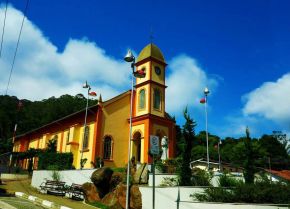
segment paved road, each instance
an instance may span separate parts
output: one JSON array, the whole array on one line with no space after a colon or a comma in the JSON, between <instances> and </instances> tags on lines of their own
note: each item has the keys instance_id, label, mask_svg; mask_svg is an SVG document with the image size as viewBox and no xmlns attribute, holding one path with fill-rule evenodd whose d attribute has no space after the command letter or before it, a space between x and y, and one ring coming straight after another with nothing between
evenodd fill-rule
<instances>
[{"instance_id":1,"label":"paved road","mask_svg":"<svg viewBox=\"0 0 290 209\"><path fill-rule=\"evenodd\" d=\"M23 199L15 197L0 197L0 209L42 209L45 207L38 206L34 204L33 203Z\"/></svg>"}]
</instances>

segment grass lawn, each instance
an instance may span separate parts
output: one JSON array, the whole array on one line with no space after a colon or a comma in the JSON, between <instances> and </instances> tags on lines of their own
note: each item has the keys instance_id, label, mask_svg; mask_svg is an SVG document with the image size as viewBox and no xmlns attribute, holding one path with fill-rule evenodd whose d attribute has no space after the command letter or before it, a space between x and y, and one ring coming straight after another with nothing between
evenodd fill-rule
<instances>
[{"instance_id":1,"label":"grass lawn","mask_svg":"<svg viewBox=\"0 0 290 209\"><path fill-rule=\"evenodd\" d=\"M78 209L80 208L85 209L96 209L96 207L84 204L82 201L77 201L63 197L56 196L52 195L43 194L39 192L35 189L30 186L31 182L30 178L29 180L25 180L9 181L1 182L5 185L1 185L0 188L3 188L7 190L7 192L22 192L27 194L28 195L32 195L48 201L54 202L59 205L63 205L71 208Z\"/></svg>"}]
</instances>

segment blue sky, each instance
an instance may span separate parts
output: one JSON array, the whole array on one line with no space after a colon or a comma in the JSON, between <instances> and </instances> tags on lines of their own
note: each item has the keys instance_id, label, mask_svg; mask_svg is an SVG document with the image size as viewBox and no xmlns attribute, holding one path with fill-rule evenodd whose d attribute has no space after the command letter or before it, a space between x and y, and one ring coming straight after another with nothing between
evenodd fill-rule
<instances>
[{"instance_id":1,"label":"blue sky","mask_svg":"<svg viewBox=\"0 0 290 209\"><path fill-rule=\"evenodd\" d=\"M150 41L151 30L154 37L153 41L162 51L168 64L167 73L167 111L176 116L179 124L183 124L182 112L187 104L191 115L198 122L197 131L204 130L204 108L199 103L204 87L208 86L211 91L209 98L209 132L223 137L228 136L244 136L245 126L249 126L253 135L257 137L264 133L270 134L274 130L280 130L290 134L290 1L279 0L231 1L227 0L213 1L152 1L79 1L49 0L35 1L31 0L24 26L17 57L8 94L33 100L38 100L67 93L74 95L83 90L79 87L86 78L102 96L107 99L130 88L129 66L121 60L129 47L138 54ZM0 86L1 94L5 93L11 63L26 1L9 0L9 9L7 15L7 29L4 34L3 55L0 61ZM5 1L1 1L0 20L0 27L2 30L5 5Z\"/></svg>"}]
</instances>

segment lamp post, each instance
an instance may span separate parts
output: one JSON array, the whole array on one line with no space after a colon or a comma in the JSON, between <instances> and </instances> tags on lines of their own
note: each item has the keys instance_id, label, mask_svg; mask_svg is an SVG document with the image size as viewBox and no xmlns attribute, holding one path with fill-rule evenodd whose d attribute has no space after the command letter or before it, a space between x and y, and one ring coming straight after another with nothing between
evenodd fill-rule
<instances>
[{"instance_id":1,"label":"lamp post","mask_svg":"<svg viewBox=\"0 0 290 209\"><path fill-rule=\"evenodd\" d=\"M207 113L207 99L208 101L207 97L210 92L207 87L204 89L205 101L205 121L206 131L206 135L207 151L207 166L209 172L209 153L208 138L208 128Z\"/></svg>"},{"instance_id":2,"label":"lamp post","mask_svg":"<svg viewBox=\"0 0 290 209\"><path fill-rule=\"evenodd\" d=\"M87 96L86 107L85 114L84 127L84 131L82 143L81 156L80 163L80 167L82 170L83 166L83 154L84 144L84 140L86 136L87 132L86 134L87 119L88 105L88 104L90 92L91 88L89 84L88 85L87 81L83 84L83 88L87 89Z\"/></svg>"},{"instance_id":3,"label":"lamp post","mask_svg":"<svg viewBox=\"0 0 290 209\"><path fill-rule=\"evenodd\" d=\"M219 140L218 145L218 150L219 164L219 171L221 171L221 162L220 149L220 145L222 144L221 140Z\"/></svg>"},{"instance_id":4,"label":"lamp post","mask_svg":"<svg viewBox=\"0 0 290 209\"><path fill-rule=\"evenodd\" d=\"M125 61L131 63L132 72L131 77L131 91L130 108L130 125L128 145L128 157L127 174L127 178L126 201L126 209L129 209L129 185L130 167L130 158L131 146L132 128L132 121L133 97L133 87L134 82L133 77L134 79L134 74L135 58L131 51L132 50L128 50L128 52L126 56L124 58Z\"/></svg>"}]
</instances>

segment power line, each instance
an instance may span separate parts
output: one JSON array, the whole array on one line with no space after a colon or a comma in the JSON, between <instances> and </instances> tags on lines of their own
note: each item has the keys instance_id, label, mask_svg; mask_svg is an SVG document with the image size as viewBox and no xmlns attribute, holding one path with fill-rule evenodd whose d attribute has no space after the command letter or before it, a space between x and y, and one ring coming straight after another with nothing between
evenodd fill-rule
<instances>
[{"instance_id":1,"label":"power line","mask_svg":"<svg viewBox=\"0 0 290 209\"><path fill-rule=\"evenodd\" d=\"M2 32L1 44L0 53L0 59L2 56L2 48L4 36L5 26L6 21L6 17L8 5L8 0L6 0L6 5L4 18Z\"/></svg>"},{"instance_id":2,"label":"power line","mask_svg":"<svg viewBox=\"0 0 290 209\"><path fill-rule=\"evenodd\" d=\"M23 16L22 22L19 34L17 43L14 55L13 60L10 71L10 73L8 81L6 90L5 95L7 95L8 90L10 83L13 70L15 62L17 52L18 48L21 35L23 26L27 11L29 3L30 0L27 0L26 2L26 6L24 11Z\"/></svg>"}]
</instances>

